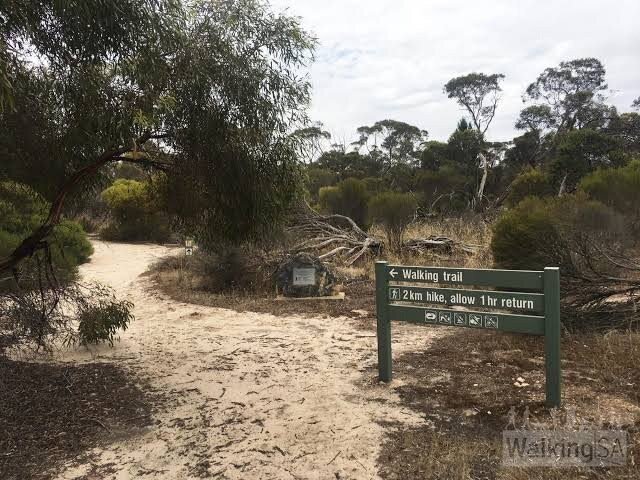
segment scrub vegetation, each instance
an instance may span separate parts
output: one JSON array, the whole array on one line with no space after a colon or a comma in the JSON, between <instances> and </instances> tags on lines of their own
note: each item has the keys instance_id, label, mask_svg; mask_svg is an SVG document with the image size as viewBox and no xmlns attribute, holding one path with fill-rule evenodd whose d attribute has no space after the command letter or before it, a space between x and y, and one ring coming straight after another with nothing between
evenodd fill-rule
<instances>
[{"instance_id":1,"label":"scrub vegetation","mask_svg":"<svg viewBox=\"0 0 640 480\"><path fill-rule=\"evenodd\" d=\"M312 90L308 74L318 40L287 12L279 14L264 0L41 0L0 2L0 397L7 408L0 415L0 478L36 478L48 463L57 467L102 442L119 442L119 435L97 435L87 425L107 430L105 417L125 434L138 435L142 427L153 428L152 413L157 398L142 391L148 384L131 380L132 373L111 363L65 366L25 361L27 355L69 351L69 347L104 348L131 334L135 305L142 291L167 305L164 320L186 304L272 314L259 317L273 328L293 320L307 334L305 320L324 316L359 345L350 358L362 374L353 389L375 396L387 386L380 404L413 412L422 422L368 426L367 434L384 436L376 470L384 479L637 478L640 398L640 97L623 112L609 103L606 67L598 58L571 58L545 68L524 90L514 138L490 141L486 132L500 114L505 75L498 72L453 72L441 91L463 115L446 139L430 139L427 118L421 126L386 117L355 128L351 140L337 141L323 124L307 116ZM425 326L427 340L397 354L397 384L380 386L363 350L376 329L374 261L411 265L538 270L551 266L560 267L564 402L584 412L603 411L629 432L629 466L617 470L577 469L568 471L510 470L500 465L500 435L511 408L526 408L544 424L551 414L543 405L544 362L541 339L487 332L450 332ZM302 253L316 257L335 272L344 301L277 300L273 277L282 261ZM97 242L135 243L136 248L162 248L150 243L182 246L187 239L195 245L188 257L182 247L154 263L144 278L119 278L113 264L98 266L118 287L84 281ZM347 341L314 325L318 340L297 357L280 357L284 342L262 356L242 346L222 355L227 366L245 354L251 363L304 358L328 369L335 364L335 342ZM173 418L166 429L179 428L198 416L203 426L223 436L236 425L265 430L266 419L209 419L208 396L188 418ZM213 474L211 449L188 472L223 479L227 466ZM233 397L228 409L243 405L234 384L225 384L215 402ZM214 338L220 325L189 324L197 336ZM195 387L179 394L186 409L201 390ZM278 395L289 397L297 379L280 389ZM225 453L235 440L215 446L214 454ZM201 314L195 311L175 322L195 322ZM262 406L284 400L264 393ZM40 448L47 451L40 462L33 460ZM279 445L277 458L291 460ZM586 414L582 420L591 425L597 418ZM305 363L291 375L312 369Z\"/></svg>"}]
</instances>

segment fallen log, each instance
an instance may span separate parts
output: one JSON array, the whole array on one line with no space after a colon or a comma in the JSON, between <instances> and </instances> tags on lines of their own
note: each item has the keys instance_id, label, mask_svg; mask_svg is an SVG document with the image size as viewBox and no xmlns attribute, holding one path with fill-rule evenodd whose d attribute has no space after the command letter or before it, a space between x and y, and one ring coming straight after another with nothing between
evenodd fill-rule
<instances>
[{"instance_id":1,"label":"fallen log","mask_svg":"<svg viewBox=\"0 0 640 480\"><path fill-rule=\"evenodd\" d=\"M452 254L456 251L461 251L467 254L475 254L480 247L480 245L468 244L451 239L447 237L439 236L431 236L427 238L410 239L403 242L401 247L404 252L409 252L417 254L422 254L428 251L433 251L440 253Z\"/></svg>"}]
</instances>

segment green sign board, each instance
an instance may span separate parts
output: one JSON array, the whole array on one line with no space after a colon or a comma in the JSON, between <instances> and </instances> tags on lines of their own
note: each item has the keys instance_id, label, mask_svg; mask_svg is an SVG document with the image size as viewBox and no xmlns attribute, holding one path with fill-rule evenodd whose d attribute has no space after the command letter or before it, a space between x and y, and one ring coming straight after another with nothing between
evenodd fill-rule
<instances>
[{"instance_id":1,"label":"green sign board","mask_svg":"<svg viewBox=\"0 0 640 480\"><path fill-rule=\"evenodd\" d=\"M545 336L546 402L549 407L558 407L561 401L560 362L560 317L559 268L547 268L543 271L524 271L404 266L389 265L385 262L376 262L376 298L379 376L382 381L390 381L392 377L391 334L391 320L403 321L420 324L470 328ZM501 290L485 290L459 287L493 287Z\"/></svg>"}]
</instances>

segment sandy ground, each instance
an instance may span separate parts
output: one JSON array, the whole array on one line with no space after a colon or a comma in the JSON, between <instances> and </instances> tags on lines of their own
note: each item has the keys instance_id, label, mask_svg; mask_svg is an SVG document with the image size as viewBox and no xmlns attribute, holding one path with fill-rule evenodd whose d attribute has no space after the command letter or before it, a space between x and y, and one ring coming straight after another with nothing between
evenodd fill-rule
<instances>
[{"instance_id":1,"label":"sandy ground","mask_svg":"<svg viewBox=\"0 0 640 480\"><path fill-rule=\"evenodd\" d=\"M391 387L376 382L372 368L376 363L376 342L374 333L360 330L347 318L276 317L268 314L244 313L176 302L152 290L148 279L140 276L154 260L173 252L165 247L94 242L95 252L90 263L84 266L81 273L86 280L97 280L112 285L119 296L134 301L136 319L114 347L62 352L60 360L85 362L96 359L124 364L159 391L170 392L177 401L156 418L156 425L147 431L104 448L95 449L88 458L66 466L58 479L101 478L125 479L132 478L177 479L196 478L263 479L378 479L376 462L385 431L382 421L399 422L408 426L423 422L415 413L402 407ZM425 349L437 331L406 325L394 329L394 352Z\"/></svg>"}]
</instances>

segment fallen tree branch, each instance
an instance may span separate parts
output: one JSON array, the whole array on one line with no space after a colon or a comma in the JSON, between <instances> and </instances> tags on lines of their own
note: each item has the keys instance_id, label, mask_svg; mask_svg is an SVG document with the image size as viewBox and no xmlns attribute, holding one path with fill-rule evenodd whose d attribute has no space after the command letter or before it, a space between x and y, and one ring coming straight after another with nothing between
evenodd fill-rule
<instances>
[{"instance_id":1,"label":"fallen tree branch","mask_svg":"<svg viewBox=\"0 0 640 480\"><path fill-rule=\"evenodd\" d=\"M292 248L294 252L313 252L320 260L325 260L339 256L343 258L346 265L351 265L370 252L374 255L380 254L383 247L383 241L370 235L360 228L353 219L340 214L323 215L315 211L305 202L306 208L295 219L294 224L287 230L305 239Z\"/></svg>"},{"instance_id":2,"label":"fallen tree branch","mask_svg":"<svg viewBox=\"0 0 640 480\"><path fill-rule=\"evenodd\" d=\"M435 251L441 253L451 254L458 250L468 254L475 254L481 246L480 245L468 244L456 241L447 237L437 236L431 236L427 238L411 239L404 241L401 247L403 251L418 254L423 254L428 251Z\"/></svg>"}]
</instances>

